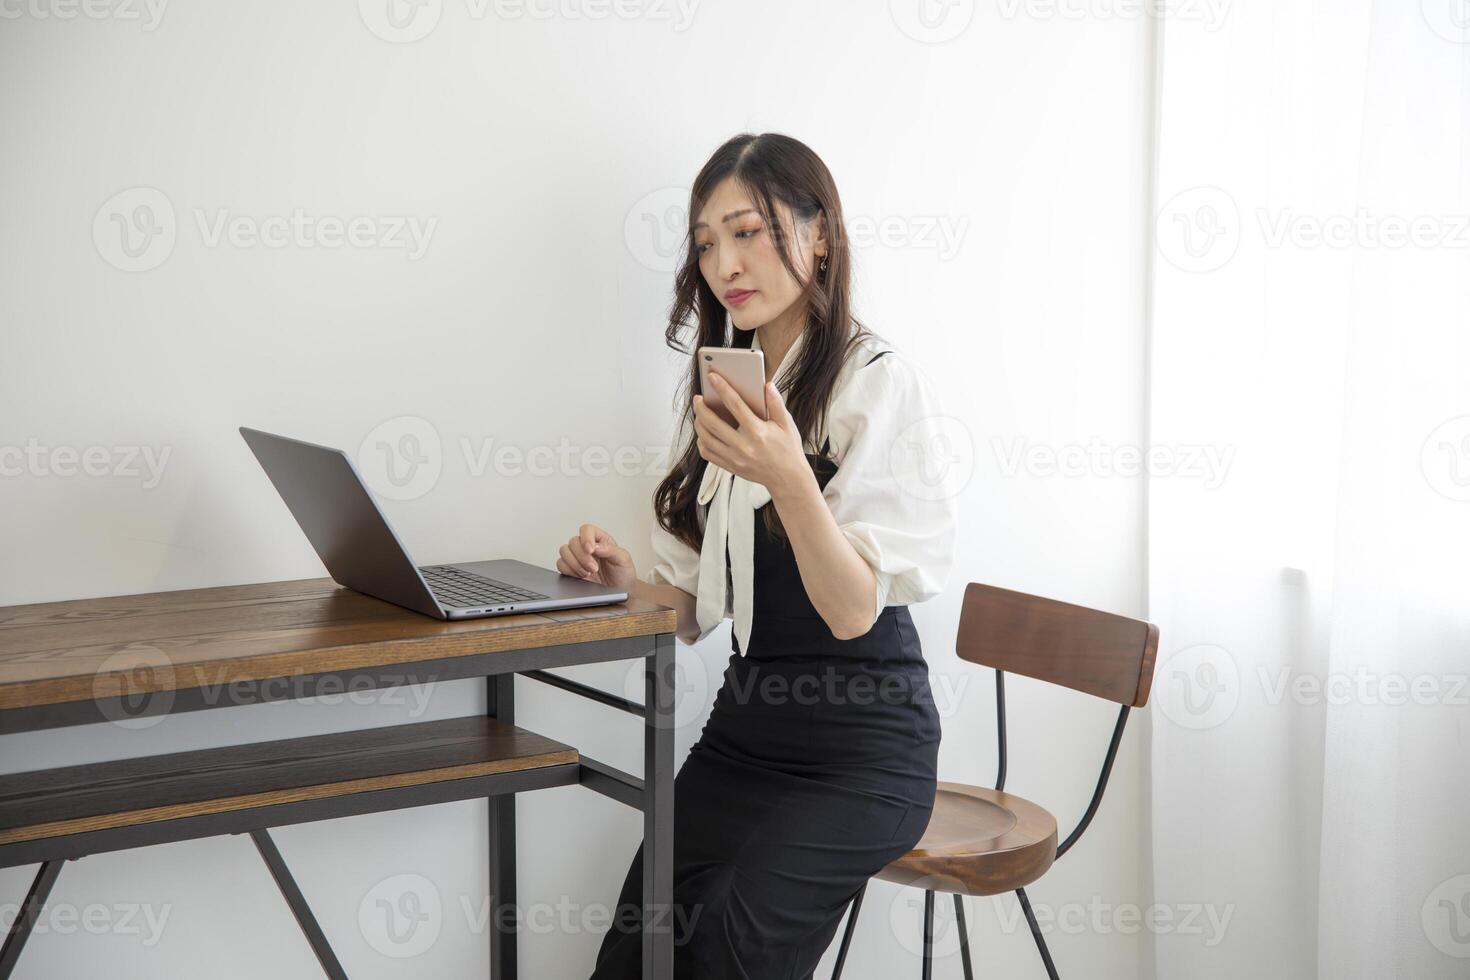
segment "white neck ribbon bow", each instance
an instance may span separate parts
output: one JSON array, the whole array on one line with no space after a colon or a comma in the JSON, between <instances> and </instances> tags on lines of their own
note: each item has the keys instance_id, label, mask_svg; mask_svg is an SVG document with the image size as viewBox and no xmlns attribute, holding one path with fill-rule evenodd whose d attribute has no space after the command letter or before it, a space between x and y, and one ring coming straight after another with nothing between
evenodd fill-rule
<instances>
[{"instance_id":1,"label":"white neck ribbon bow","mask_svg":"<svg viewBox=\"0 0 1470 980\"><path fill-rule=\"evenodd\" d=\"M754 581L753 569L755 512L772 499L765 485L747 480L708 461L696 499L700 505L709 504L702 547L696 617L702 629L717 623L724 617L729 600L726 587L733 585L734 630L741 655L746 651L751 629ZM727 547L730 555L730 583L725 573Z\"/></svg>"}]
</instances>

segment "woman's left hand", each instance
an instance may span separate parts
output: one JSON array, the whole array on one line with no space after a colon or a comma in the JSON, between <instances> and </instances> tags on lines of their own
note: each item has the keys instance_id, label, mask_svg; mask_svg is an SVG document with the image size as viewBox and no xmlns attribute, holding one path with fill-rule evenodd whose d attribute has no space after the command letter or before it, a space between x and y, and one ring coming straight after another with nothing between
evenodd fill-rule
<instances>
[{"instance_id":1,"label":"woman's left hand","mask_svg":"<svg viewBox=\"0 0 1470 980\"><path fill-rule=\"evenodd\" d=\"M812 476L804 451L802 437L775 383L767 382L764 387L768 420L760 419L740 395L718 373L711 371L708 379L738 422L738 428L730 426L697 393L694 397L694 424L700 455L707 460L749 481L763 485L773 496L797 485L798 481Z\"/></svg>"}]
</instances>

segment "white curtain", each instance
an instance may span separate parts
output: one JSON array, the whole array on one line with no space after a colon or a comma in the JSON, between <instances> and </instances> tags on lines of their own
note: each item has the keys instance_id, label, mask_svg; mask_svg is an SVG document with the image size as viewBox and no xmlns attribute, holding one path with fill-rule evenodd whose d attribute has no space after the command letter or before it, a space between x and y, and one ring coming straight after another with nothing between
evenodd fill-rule
<instances>
[{"instance_id":1,"label":"white curtain","mask_svg":"<svg viewBox=\"0 0 1470 980\"><path fill-rule=\"evenodd\" d=\"M1156 977L1470 978L1470 291L1470 3L1465 0L1225 0L1222 17L1189 16L1197 4L1169 4L1161 28L1151 367L1150 614L1163 636L1150 715L1150 851L1154 909L1145 951Z\"/></svg>"}]
</instances>

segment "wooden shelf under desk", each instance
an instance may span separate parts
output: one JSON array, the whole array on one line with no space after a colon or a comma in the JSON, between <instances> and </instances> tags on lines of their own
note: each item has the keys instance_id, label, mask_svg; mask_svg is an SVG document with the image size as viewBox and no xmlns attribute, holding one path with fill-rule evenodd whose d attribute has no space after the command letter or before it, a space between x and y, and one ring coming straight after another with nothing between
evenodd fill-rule
<instances>
[{"instance_id":1,"label":"wooden shelf under desk","mask_svg":"<svg viewBox=\"0 0 1470 980\"><path fill-rule=\"evenodd\" d=\"M490 717L470 716L457 718L17 773L0 777L0 846L33 840L342 797L397 788L465 780L497 774L562 767L563 783L577 782L578 750ZM466 789L465 798L484 796L483 780Z\"/></svg>"}]
</instances>

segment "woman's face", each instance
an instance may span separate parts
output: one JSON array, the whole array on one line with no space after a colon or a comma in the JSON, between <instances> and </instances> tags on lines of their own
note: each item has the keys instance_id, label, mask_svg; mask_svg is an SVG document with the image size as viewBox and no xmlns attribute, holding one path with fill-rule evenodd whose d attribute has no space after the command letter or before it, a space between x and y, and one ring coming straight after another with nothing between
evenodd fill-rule
<instances>
[{"instance_id":1,"label":"woman's face","mask_svg":"<svg viewBox=\"0 0 1470 980\"><path fill-rule=\"evenodd\" d=\"M775 240L750 197L733 178L727 178L715 188L691 227L700 270L709 287L728 310L734 327L748 331L772 322L790 310L801 296L802 284L788 272L780 257ZM804 279L809 278L816 262L826 253L823 216L795 227L790 209L777 200L777 214L792 250L792 259Z\"/></svg>"}]
</instances>

